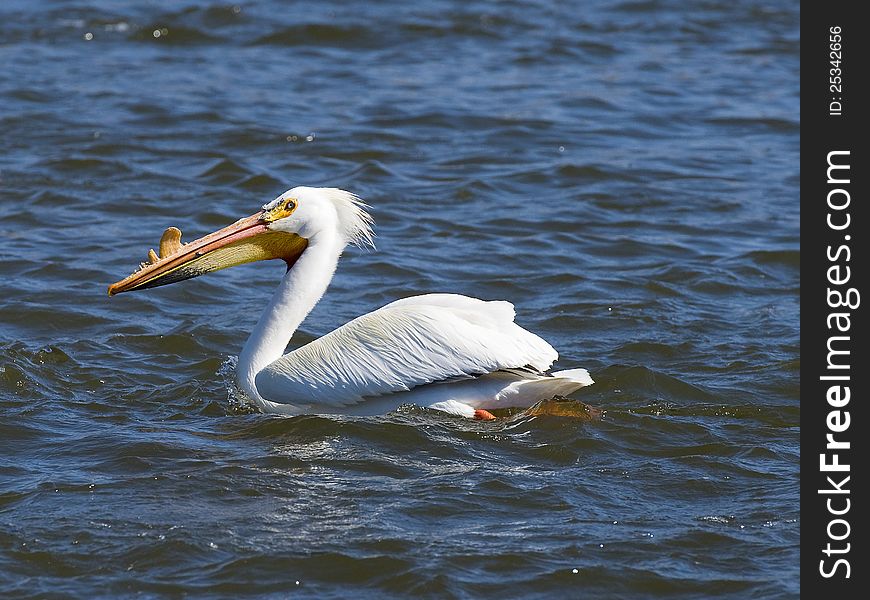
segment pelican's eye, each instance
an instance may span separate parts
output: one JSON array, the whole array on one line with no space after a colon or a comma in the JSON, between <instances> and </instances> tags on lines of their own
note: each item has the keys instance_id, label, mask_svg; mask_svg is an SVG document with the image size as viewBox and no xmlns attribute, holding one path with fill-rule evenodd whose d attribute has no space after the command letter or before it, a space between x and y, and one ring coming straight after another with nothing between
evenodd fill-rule
<instances>
[{"instance_id":1,"label":"pelican's eye","mask_svg":"<svg viewBox=\"0 0 870 600\"><path fill-rule=\"evenodd\" d=\"M297 207L297 200L293 198L282 199L278 198L264 208L265 212L262 216L261 219L267 222L273 222L288 217L294 212Z\"/></svg>"}]
</instances>

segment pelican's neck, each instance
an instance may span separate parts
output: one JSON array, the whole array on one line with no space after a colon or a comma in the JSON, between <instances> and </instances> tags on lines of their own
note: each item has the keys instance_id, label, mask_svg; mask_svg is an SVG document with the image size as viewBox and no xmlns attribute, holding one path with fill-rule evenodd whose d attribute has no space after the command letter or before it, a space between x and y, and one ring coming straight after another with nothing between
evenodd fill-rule
<instances>
[{"instance_id":1,"label":"pelican's neck","mask_svg":"<svg viewBox=\"0 0 870 600\"><path fill-rule=\"evenodd\" d=\"M324 294L334 274L344 244L337 235L322 236L322 232L311 240L292 268L288 270L248 339L239 357L237 368L237 379L241 388L255 401L262 399L256 389L255 377L261 370L282 356L295 331Z\"/></svg>"}]
</instances>

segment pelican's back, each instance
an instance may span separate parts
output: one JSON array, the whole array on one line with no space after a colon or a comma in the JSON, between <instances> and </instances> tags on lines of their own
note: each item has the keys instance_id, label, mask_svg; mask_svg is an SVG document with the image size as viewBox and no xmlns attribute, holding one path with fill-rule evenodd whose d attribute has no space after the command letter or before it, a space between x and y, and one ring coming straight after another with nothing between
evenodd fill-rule
<instances>
[{"instance_id":1,"label":"pelican's back","mask_svg":"<svg viewBox=\"0 0 870 600\"><path fill-rule=\"evenodd\" d=\"M319 339L281 357L256 375L257 391L268 401L299 406L345 407L369 398L408 390L429 383L481 375L503 369L531 366L544 372L558 357L557 352L544 340L514 323L514 308L509 302L497 301L488 302L464 296L449 294L433 294L401 299L353 320Z\"/></svg>"}]
</instances>

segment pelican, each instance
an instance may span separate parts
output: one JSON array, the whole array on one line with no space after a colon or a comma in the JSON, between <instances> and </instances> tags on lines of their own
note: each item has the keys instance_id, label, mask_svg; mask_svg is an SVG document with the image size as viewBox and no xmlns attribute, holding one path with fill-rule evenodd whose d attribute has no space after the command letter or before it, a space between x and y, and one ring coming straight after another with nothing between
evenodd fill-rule
<instances>
[{"instance_id":1,"label":"pelican","mask_svg":"<svg viewBox=\"0 0 870 600\"><path fill-rule=\"evenodd\" d=\"M287 271L239 355L236 374L238 386L259 409L268 413L373 415L389 412L408 402L467 418L488 420L496 418L488 411L503 408L524 408L594 383L585 368L547 372L559 355L549 343L516 324L514 306L507 301L487 301L456 294L438 293L403 298L356 318L320 338L284 354L295 331L324 294L346 246L373 247L373 221L360 197L336 188L294 187L265 205L254 214L195 241L182 245L180 230L169 227L161 239L159 256L152 250L136 272L107 288L110 295L176 283L228 267L261 260L280 259L287 263Z\"/></svg>"}]
</instances>

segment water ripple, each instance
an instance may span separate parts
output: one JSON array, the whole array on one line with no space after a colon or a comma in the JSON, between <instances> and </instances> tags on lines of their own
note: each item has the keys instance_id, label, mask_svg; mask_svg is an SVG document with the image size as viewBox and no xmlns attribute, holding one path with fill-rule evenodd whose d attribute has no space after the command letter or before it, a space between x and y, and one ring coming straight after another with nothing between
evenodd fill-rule
<instances>
[{"instance_id":1,"label":"water ripple","mask_svg":"<svg viewBox=\"0 0 870 600\"><path fill-rule=\"evenodd\" d=\"M798 9L761 3L708 2L692 16L670 2L591 3L581 12L553 2L335 4L78 2L40 6L12 0L0 7L6 78L0 79L0 184L7 201L0 203L0 449L0 596L234 595L345 597L426 595L562 597L566 593L628 597L659 595L775 598L797 595L799 422L799 156ZM295 184L334 185L356 191L373 206L378 250L346 251L331 287L291 342L303 344L363 313L408 294L450 291L515 302L518 322L559 348L558 368L587 367L597 383L571 396L602 411L598 420L505 414L494 423L469 422L408 405L379 418L275 417L253 412L232 384L235 359L284 266L252 265L130 297L107 299L106 285L129 272L169 225L180 226L188 240L235 221Z\"/></svg>"}]
</instances>

